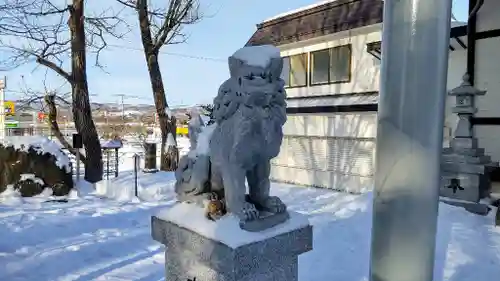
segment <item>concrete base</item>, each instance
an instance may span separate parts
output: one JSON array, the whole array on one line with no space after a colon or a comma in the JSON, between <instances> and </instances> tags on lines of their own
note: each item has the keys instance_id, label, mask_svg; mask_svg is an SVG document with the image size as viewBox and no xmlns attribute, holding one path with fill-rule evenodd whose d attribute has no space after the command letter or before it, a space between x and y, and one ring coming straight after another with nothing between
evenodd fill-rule
<instances>
[{"instance_id":1,"label":"concrete base","mask_svg":"<svg viewBox=\"0 0 500 281\"><path fill-rule=\"evenodd\" d=\"M440 192L440 196L456 200L460 200L477 203L483 198L488 197L491 191L491 184L488 173L492 167L498 166L498 163L492 162L490 157L484 154L484 150L478 147L478 142L477 138L470 137L466 138L456 138L452 139L450 148L445 148L443 151L441 167L442 172Z\"/></svg>"},{"instance_id":2,"label":"concrete base","mask_svg":"<svg viewBox=\"0 0 500 281\"><path fill-rule=\"evenodd\" d=\"M183 203L168 210L169 214L162 214L152 217L152 235L154 239L166 245L166 281L184 281L188 280L207 281L298 281L298 256L303 253L312 250L312 228L304 216L290 211L290 219L286 222L271 229L262 232L254 233L247 232L239 228L237 219L228 215L216 222L204 219L201 207L187 206ZM187 213L191 209L189 217L184 216L176 218L183 213Z\"/></svg>"},{"instance_id":3,"label":"concrete base","mask_svg":"<svg viewBox=\"0 0 500 281\"><path fill-rule=\"evenodd\" d=\"M447 204L458 207L462 207L469 212L475 214L483 216L487 216L491 209L488 205L480 203L478 203L463 201L455 200L442 197L440 201Z\"/></svg>"}]
</instances>

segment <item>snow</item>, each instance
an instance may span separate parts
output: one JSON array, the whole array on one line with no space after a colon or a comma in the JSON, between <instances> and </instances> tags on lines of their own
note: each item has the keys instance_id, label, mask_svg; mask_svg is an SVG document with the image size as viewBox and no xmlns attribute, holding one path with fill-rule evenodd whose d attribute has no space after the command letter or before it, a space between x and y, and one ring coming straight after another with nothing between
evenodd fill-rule
<instances>
[{"instance_id":1,"label":"snow","mask_svg":"<svg viewBox=\"0 0 500 281\"><path fill-rule=\"evenodd\" d=\"M454 27L463 26L467 25L467 22L456 21L452 20L451 22L451 26L452 28Z\"/></svg>"},{"instance_id":2,"label":"snow","mask_svg":"<svg viewBox=\"0 0 500 281\"><path fill-rule=\"evenodd\" d=\"M201 118L204 125L206 126L211 119L210 116L205 115L201 115L200 118Z\"/></svg>"},{"instance_id":3,"label":"snow","mask_svg":"<svg viewBox=\"0 0 500 281\"><path fill-rule=\"evenodd\" d=\"M175 178L173 173L138 174L138 199L134 195L133 158L126 158L120 166L120 177L96 184L96 189L90 184L83 182L77 183L77 190L66 197L68 203L46 202L54 197L44 193L36 198L23 198L10 186L0 197L0 280L17 281L67 281L71 280L88 281L151 281L164 280L164 246L152 239L150 226L151 216L177 208L174 187ZM303 215L313 227L314 235L314 250L299 257L299 281L336 280L368 281L372 208L372 194L356 195L336 192L329 190L273 183L271 194L279 197L287 204L289 211ZM439 209L434 281L454 281L491 280L491 276L500 276L500 228L494 228L494 208L488 216L473 215L461 208L441 203ZM178 138L181 154L186 153L189 146L187 138ZM125 147L123 151L134 149Z\"/></svg>"},{"instance_id":4,"label":"snow","mask_svg":"<svg viewBox=\"0 0 500 281\"><path fill-rule=\"evenodd\" d=\"M41 185L45 185L44 181L41 179L37 177L33 174L21 174L20 177L20 181L32 180L32 181Z\"/></svg>"},{"instance_id":5,"label":"snow","mask_svg":"<svg viewBox=\"0 0 500 281\"><path fill-rule=\"evenodd\" d=\"M59 168L64 169L69 173L71 172L70 159L61 149L61 146L55 142L45 137L41 136L9 136L2 141L5 146L11 146L19 150L26 151L26 153L31 146L37 153L42 154L48 153L52 155L56 158L56 164Z\"/></svg>"},{"instance_id":6,"label":"snow","mask_svg":"<svg viewBox=\"0 0 500 281\"><path fill-rule=\"evenodd\" d=\"M154 143L156 142L155 138L153 134L150 134L146 137L145 142L148 143Z\"/></svg>"},{"instance_id":7,"label":"snow","mask_svg":"<svg viewBox=\"0 0 500 281\"><path fill-rule=\"evenodd\" d=\"M35 196L33 197L35 198L47 198L52 196L53 194L53 190L50 188L46 188L42 191L43 192ZM27 198L28 201L31 198Z\"/></svg>"},{"instance_id":8,"label":"snow","mask_svg":"<svg viewBox=\"0 0 500 281\"><path fill-rule=\"evenodd\" d=\"M209 146L212 135L216 127L215 123L208 126L202 128L202 130L198 136L197 145L196 150L195 151L196 155L208 155L209 153Z\"/></svg>"},{"instance_id":9,"label":"snow","mask_svg":"<svg viewBox=\"0 0 500 281\"><path fill-rule=\"evenodd\" d=\"M123 145L121 141L113 139L101 144L101 147L104 148L121 148Z\"/></svg>"},{"instance_id":10,"label":"snow","mask_svg":"<svg viewBox=\"0 0 500 281\"><path fill-rule=\"evenodd\" d=\"M204 120L199 119L202 118L197 110L192 110L191 113L191 117L189 121L189 126L196 128L200 127L205 124L200 123Z\"/></svg>"},{"instance_id":11,"label":"snow","mask_svg":"<svg viewBox=\"0 0 500 281\"><path fill-rule=\"evenodd\" d=\"M175 180L175 176L171 173L161 171L154 173L144 173L140 171L138 174L138 196L141 201L145 201L152 202L161 200L174 189ZM95 194L101 197L116 200L122 202L128 202L136 200L135 195L135 177L133 171L123 172L119 178L111 178L108 180L103 180L97 183L96 184L96 190Z\"/></svg>"},{"instance_id":12,"label":"snow","mask_svg":"<svg viewBox=\"0 0 500 281\"><path fill-rule=\"evenodd\" d=\"M172 112L170 108L168 107L166 107L165 109L165 113L169 119L170 118L172 117Z\"/></svg>"},{"instance_id":13,"label":"snow","mask_svg":"<svg viewBox=\"0 0 500 281\"><path fill-rule=\"evenodd\" d=\"M263 21L263 23L271 21L277 19L293 14L297 13L323 5L329 3L337 1L335 0L325 0L327 1L322 1L306 6L301 7L297 9L291 10L287 12L282 13L267 19Z\"/></svg>"},{"instance_id":14,"label":"snow","mask_svg":"<svg viewBox=\"0 0 500 281\"><path fill-rule=\"evenodd\" d=\"M265 231L254 233L242 230L239 226L239 219L233 215L228 215L215 222L206 219L203 208L198 207L192 204L184 203L179 203L168 209L160 211L156 216L163 220L171 222L179 226L190 230L212 240L218 241L234 249L240 246L260 241L310 225L306 216L296 212L290 212L290 218L287 222Z\"/></svg>"},{"instance_id":15,"label":"snow","mask_svg":"<svg viewBox=\"0 0 500 281\"><path fill-rule=\"evenodd\" d=\"M174 147L178 146L176 144L176 142L174 136L173 137L172 133L168 133L166 143L167 147L173 146Z\"/></svg>"},{"instance_id":16,"label":"snow","mask_svg":"<svg viewBox=\"0 0 500 281\"><path fill-rule=\"evenodd\" d=\"M14 189L14 187L11 183L10 185L7 185L6 189L4 192L0 193L0 202L5 205L8 206L14 206L22 204L23 202L21 195L19 191ZM0 256L1 258L1 254L0 252ZM1 247L0 250L1 252Z\"/></svg>"},{"instance_id":17,"label":"snow","mask_svg":"<svg viewBox=\"0 0 500 281\"><path fill-rule=\"evenodd\" d=\"M234 53L232 57L239 59L245 62L249 65L262 67L264 68L269 65L271 58L280 58L280 50L272 45L261 45L259 46L249 46L241 48Z\"/></svg>"}]
</instances>

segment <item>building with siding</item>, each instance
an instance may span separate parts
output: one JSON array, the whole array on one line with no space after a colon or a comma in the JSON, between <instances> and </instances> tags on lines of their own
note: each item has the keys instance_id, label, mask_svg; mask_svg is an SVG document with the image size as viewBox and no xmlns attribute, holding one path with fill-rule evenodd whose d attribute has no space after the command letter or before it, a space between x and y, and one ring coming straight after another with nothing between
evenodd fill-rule
<instances>
[{"instance_id":1,"label":"building with siding","mask_svg":"<svg viewBox=\"0 0 500 281\"><path fill-rule=\"evenodd\" d=\"M337 0L324 2L274 17L257 25L257 29L246 45L272 44L280 48L284 61L283 78L286 83L288 120L284 127L284 138L280 155L273 160L272 178L278 181L343 190L350 192L363 192L371 189L373 184L379 82L383 9L383 0ZM492 56L494 46L500 46L500 18L495 16L500 8L500 1L486 0L477 17L469 22L471 38L467 36L467 23L452 22L450 33L448 88L452 89L460 84L464 73L469 70L476 87L489 91L486 95L478 99L477 104L480 109L474 122L480 145L494 161L500 161L500 129L500 79L496 78L500 70L500 55ZM453 101L449 98L444 131L445 147L450 138L458 118L450 110ZM471 7L475 6L476 0L470 0Z\"/></svg>"}]
</instances>

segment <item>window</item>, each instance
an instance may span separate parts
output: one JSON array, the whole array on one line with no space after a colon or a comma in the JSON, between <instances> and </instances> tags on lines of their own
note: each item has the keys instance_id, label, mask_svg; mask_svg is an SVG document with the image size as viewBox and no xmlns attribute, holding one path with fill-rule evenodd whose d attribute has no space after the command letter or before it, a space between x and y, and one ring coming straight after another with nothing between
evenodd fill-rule
<instances>
[{"instance_id":1,"label":"window","mask_svg":"<svg viewBox=\"0 0 500 281\"><path fill-rule=\"evenodd\" d=\"M289 86L290 84L290 58L288 57L284 57L283 60L283 69L281 74L281 78L284 80L285 84L285 86Z\"/></svg>"},{"instance_id":2,"label":"window","mask_svg":"<svg viewBox=\"0 0 500 281\"><path fill-rule=\"evenodd\" d=\"M329 77L330 55L330 51L328 48L327 50L323 50L311 53L311 84L318 84L329 83Z\"/></svg>"},{"instance_id":3,"label":"window","mask_svg":"<svg viewBox=\"0 0 500 281\"><path fill-rule=\"evenodd\" d=\"M303 54L295 55L283 58L283 64L282 78L285 82L285 87L301 87L307 85L307 54L305 53Z\"/></svg>"},{"instance_id":4,"label":"window","mask_svg":"<svg viewBox=\"0 0 500 281\"><path fill-rule=\"evenodd\" d=\"M342 83L349 82L351 77L351 45L345 45L337 47L318 51L311 53L311 85L315 85L333 83Z\"/></svg>"}]
</instances>

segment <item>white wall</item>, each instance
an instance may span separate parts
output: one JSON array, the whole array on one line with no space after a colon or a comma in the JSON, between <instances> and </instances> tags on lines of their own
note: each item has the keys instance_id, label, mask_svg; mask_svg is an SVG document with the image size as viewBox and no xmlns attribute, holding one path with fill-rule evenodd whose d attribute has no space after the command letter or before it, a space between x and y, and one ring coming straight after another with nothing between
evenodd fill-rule
<instances>
[{"instance_id":1,"label":"white wall","mask_svg":"<svg viewBox=\"0 0 500 281\"><path fill-rule=\"evenodd\" d=\"M290 88L286 90L288 97L298 97L302 96L340 94L347 93L359 92L378 91L379 85L379 60L375 58L366 51L366 43L381 41L381 26L380 24L325 36L315 39L280 46L282 56L288 56L316 51L333 47L351 44L352 48L351 81L352 82L317 86Z\"/></svg>"},{"instance_id":2,"label":"white wall","mask_svg":"<svg viewBox=\"0 0 500 281\"><path fill-rule=\"evenodd\" d=\"M299 114L287 115L288 119L284 126L283 130L285 135L298 136L316 136L320 137L324 136L333 137L346 137L369 138L376 138L376 113L372 112L355 112L357 113L311 114L303 115Z\"/></svg>"},{"instance_id":3,"label":"white wall","mask_svg":"<svg viewBox=\"0 0 500 281\"><path fill-rule=\"evenodd\" d=\"M476 75L475 80L477 88L488 91L486 95L478 98L477 103L479 110L477 114L478 117L500 117L500 37L481 39L476 41ZM475 131L479 141L479 145L484 148L487 154L491 156L494 161L500 161L500 126L475 126ZM496 0L486 0L483 6L479 11L477 19L477 32L495 29L500 29L500 1Z\"/></svg>"},{"instance_id":4,"label":"white wall","mask_svg":"<svg viewBox=\"0 0 500 281\"><path fill-rule=\"evenodd\" d=\"M376 112L371 112L354 113L297 114L288 115L288 120L284 127L284 140L279 155L272 160L271 179L288 182L295 184L314 186L346 191L351 192L362 192L371 190L373 184L376 126Z\"/></svg>"},{"instance_id":5,"label":"white wall","mask_svg":"<svg viewBox=\"0 0 500 281\"><path fill-rule=\"evenodd\" d=\"M483 5L479 11L477 15L477 22L476 29L478 32L483 31L495 29L499 29L500 15L499 13L500 9L500 1L496 0L485 0Z\"/></svg>"}]
</instances>

